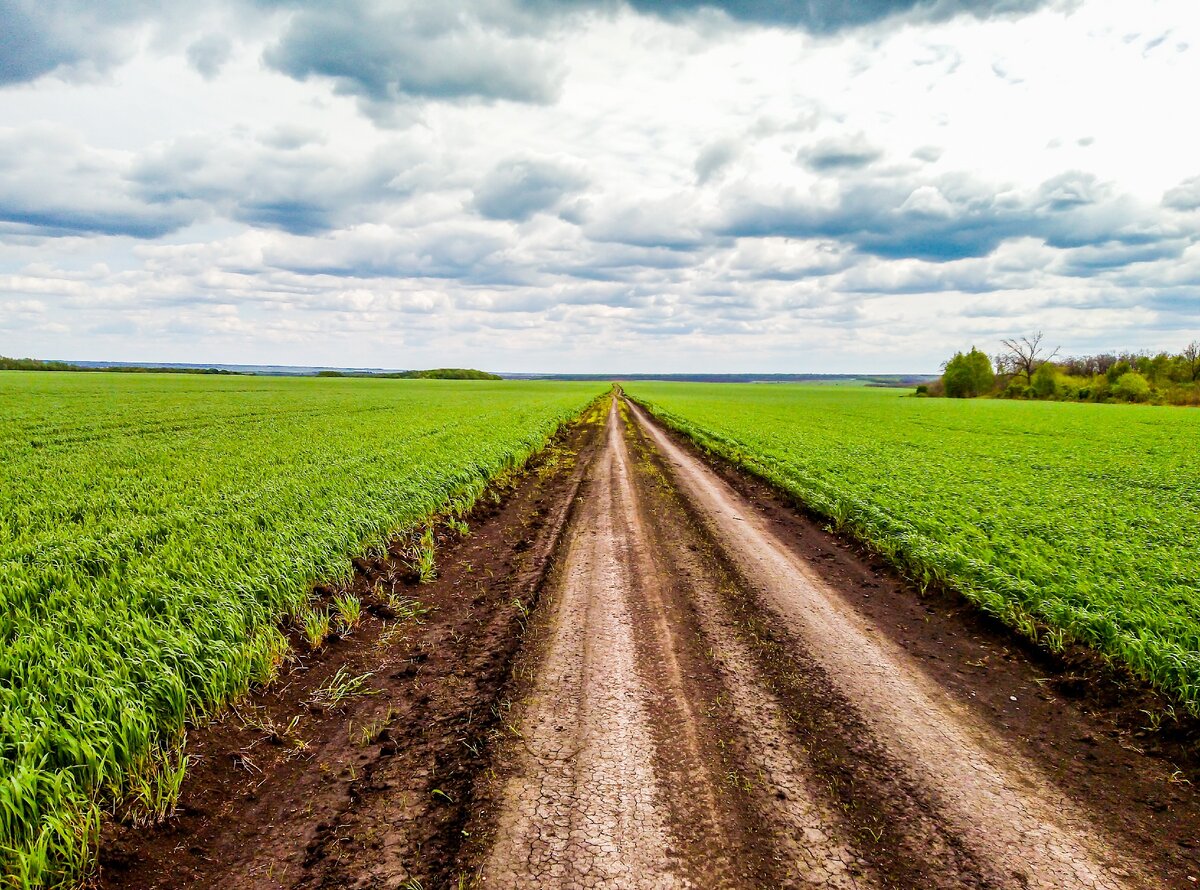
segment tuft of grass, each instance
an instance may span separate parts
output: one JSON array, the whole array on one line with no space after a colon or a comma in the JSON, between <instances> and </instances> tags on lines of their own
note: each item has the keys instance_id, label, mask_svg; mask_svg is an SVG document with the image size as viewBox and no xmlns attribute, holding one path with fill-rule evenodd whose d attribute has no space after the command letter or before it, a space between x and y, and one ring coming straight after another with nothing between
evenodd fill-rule
<instances>
[{"instance_id":1,"label":"tuft of grass","mask_svg":"<svg viewBox=\"0 0 1200 890\"><path fill-rule=\"evenodd\" d=\"M411 556L414 571L420 584L430 583L436 579L436 545L432 526L427 526L413 548Z\"/></svg>"},{"instance_id":2,"label":"tuft of grass","mask_svg":"<svg viewBox=\"0 0 1200 890\"><path fill-rule=\"evenodd\" d=\"M260 687L267 687L276 680L283 665L293 656L287 637L277 629L273 628L271 632L264 634L255 648L250 661L250 671L251 683Z\"/></svg>"},{"instance_id":3,"label":"tuft of grass","mask_svg":"<svg viewBox=\"0 0 1200 890\"><path fill-rule=\"evenodd\" d=\"M294 716L286 723L281 723L273 718L265 708L251 707L247 709L234 708L234 713L241 719L242 725L261 734L263 739L274 744L294 744L298 739L296 732L301 718L298 714Z\"/></svg>"},{"instance_id":4,"label":"tuft of grass","mask_svg":"<svg viewBox=\"0 0 1200 890\"><path fill-rule=\"evenodd\" d=\"M339 633L345 634L354 628L361 620L362 606L360 599L352 594L345 594L334 599L334 606L337 616Z\"/></svg>"},{"instance_id":5,"label":"tuft of grass","mask_svg":"<svg viewBox=\"0 0 1200 890\"><path fill-rule=\"evenodd\" d=\"M373 676L373 671L356 676L351 675L343 665L334 674L312 693L308 701L310 705L324 709L337 709L350 697L379 694L379 690L368 688L365 682Z\"/></svg>"},{"instance_id":6,"label":"tuft of grass","mask_svg":"<svg viewBox=\"0 0 1200 890\"><path fill-rule=\"evenodd\" d=\"M142 826L159 823L173 815L190 757L183 752L186 736L182 736L177 744L160 755L148 760L144 768L131 778L126 803L126 818L135 825Z\"/></svg>"},{"instance_id":7,"label":"tuft of grass","mask_svg":"<svg viewBox=\"0 0 1200 890\"><path fill-rule=\"evenodd\" d=\"M360 727L349 726L349 733L351 741L359 747L365 747L378 741L384 732L389 729L396 717L396 711L390 707L385 714L370 721Z\"/></svg>"},{"instance_id":8,"label":"tuft of grass","mask_svg":"<svg viewBox=\"0 0 1200 890\"><path fill-rule=\"evenodd\" d=\"M328 612L322 609L309 609L302 619L302 625L306 642L312 650L318 649L323 645L331 630L331 617Z\"/></svg>"},{"instance_id":9,"label":"tuft of grass","mask_svg":"<svg viewBox=\"0 0 1200 890\"><path fill-rule=\"evenodd\" d=\"M432 611L431 607L425 605L415 598L393 593L388 596L388 605L398 621L411 620L420 623L423 618Z\"/></svg>"}]
</instances>

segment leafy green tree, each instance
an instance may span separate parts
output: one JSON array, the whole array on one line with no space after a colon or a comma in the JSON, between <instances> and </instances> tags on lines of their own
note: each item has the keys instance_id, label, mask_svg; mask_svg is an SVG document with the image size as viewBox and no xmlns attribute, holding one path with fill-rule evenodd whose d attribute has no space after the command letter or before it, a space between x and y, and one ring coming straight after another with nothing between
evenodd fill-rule
<instances>
[{"instance_id":1,"label":"leafy green tree","mask_svg":"<svg viewBox=\"0 0 1200 890\"><path fill-rule=\"evenodd\" d=\"M1120 360L1109 367L1106 373L1107 378L1110 383L1114 384L1124 375L1132 371L1133 369L1130 363L1124 360Z\"/></svg>"},{"instance_id":2,"label":"leafy green tree","mask_svg":"<svg viewBox=\"0 0 1200 890\"><path fill-rule=\"evenodd\" d=\"M987 355L973 347L969 353L958 353L946 363L943 376L946 395L955 398L969 398L985 394L992 389L995 377L991 361Z\"/></svg>"},{"instance_id":3,"label":"leafy green tree","mask_svg":"<svg viewBox=\"0 0 1200 890\"><path fill-rule=\"evenodd\" d=\"M1053 398L1059 391L1059 374L1057 369L1053 364L1046 362L1039 366L1032 376L1031 385L1034 394L1037 398L1046 399Z\"/></svg>"},{"instance_id":4,"label":"leafy green tree","mask_svg":"<svg viewBox=\"0 0 1200 890\"><path fill-rule=\"evenodd\" d=\"M1200 381L1200 341L1192 341L1184 349L1180 357L1184 364L1192 382Z\"/></svg>"},{"instance_id":5,"label":"leafy green tree","mask_svg":"<svg viewBox=\"0 0 1200 890\"><path fill-rule=\"evenodd\" d=\"M1151 387L1149 381L1141 374L1135 371L1128 371L1120 376L1112 387L1112 393L1114 397L1131 402L1142 402L1148 400L1151 394Z\"/></svg>"}]
</instances>

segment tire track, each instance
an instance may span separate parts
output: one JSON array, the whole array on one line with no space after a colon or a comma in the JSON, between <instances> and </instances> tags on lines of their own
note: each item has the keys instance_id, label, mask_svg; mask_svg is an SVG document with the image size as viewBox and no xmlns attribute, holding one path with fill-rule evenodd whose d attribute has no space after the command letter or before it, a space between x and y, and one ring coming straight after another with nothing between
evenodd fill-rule
<instances>
[{"instance_id":1,"label":"tire track","mask_svg":"<svg viewBox=\"0 0 1200 890\"><path fill-rule=\"evenodd\" d=\"M724 744L733 752L729 766L753 784L749 818L758 825L779 869L770 886L787 887L870 888L881 885L851 844L839 840L849 833L843 819L826 802L812 761L793 736L783 705L755 664L757 660L750 644L738 632L737 622L722 594L732 581L705 553L706 543L673 500L669 485L656 490L653 468L644 460L638 470L644 490L638 501L650 547L643 552L657 554L659 572L673 578L677 602L669 609L662 594L656 594L663 638L679 640L688 630L668 631L670 621L693 625L693 648L703 650L731 718L725 730Z\"/></svg>"},{"instance_id":2,"label":"tire track","mask_svg":"<svg viewBox=\"0 0 1200 890\"><path fill-rule=\"evenodd\" d=\"M533 699L526 703L520 731L525 744L516 772L507 782L494 845L483 872L488 886L584 888L610 886L669 888L688 886L669 850L672 840L661 817L647 709L635 663L635 646L628 597L633 581L626 563L619 558L620 532L612 482L616 470L610 413L608 442L585 489L585 502L567 546L554 623L556 627Z\"/></svg>"},{"instance_id":3,"label":"tire track","mask_svg":"<svg viewBox=\"0 0 1200 890\"><path fill-rule=\"evenodd\" d=\"M713 826L722 825L731 863L767 850L773 867L753 876L732 877L728 886L817 887L852 890L878 886L866 873L864 860L843 840L847 829L839 815L823 802L804 751L791 742L782 710L761 676L754 672L748 648L738 639L718 591L727 580L696 556L705 546L675 502L661 496L645 462L631 459L631 441L637 438L622 414L618 483L639 548L633 553L646 619L642 624L643 673L663 705L660 758L680 774L675 787L696 787L686 806L673 806L676 826L692 826L703 814ZM741 786L739 799L711 790L720 781ZM717 692L712 707L702 710L706 687ZM708 764L707 787L701 789L703 764ZM713 872L704 886L721 884ZM731 712L723 722L716 714L717 709ZM689 756L680 757L681 741Z\"/></svg>"},{"instance_id":4,"label":"tire track","mask_svg":"<svg viewBox=\"0 0 1200 890\"><path fill-rule=\"evenodd\" d=\"M533 693L522 709L518 763L504 784L494 843L481 874L488 887L690 887L805 886L852 888L875 886L863 874L862 861L843 840L841 821L811 794L802 753L780 741L782 718L769 697L744 670L731 688L723 675L708 678L722 700L738 702L737 738L752 737L753 759L735 764L733 771L761 777L752 789L735 792L721 771L728 730L697 706L702 699L694 678L706 659L674 601L675 580L663 549L680 546L679 536L662 536L646 518L646 508L614 403L605 451L600 455L565 556L552 635ZM745 653L734 650L724 660L737 662Z\"/></svg>"}]
</instances>

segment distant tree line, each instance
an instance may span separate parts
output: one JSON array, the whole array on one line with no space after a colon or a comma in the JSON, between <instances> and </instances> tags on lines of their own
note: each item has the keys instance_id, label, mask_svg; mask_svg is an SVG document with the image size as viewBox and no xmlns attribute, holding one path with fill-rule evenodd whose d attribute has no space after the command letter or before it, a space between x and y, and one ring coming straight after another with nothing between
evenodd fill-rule
<instances>
[{"instance_id":1,"label":"distant tree line","mask_svg":"<svg viewBox=\"0 0 1200 890\"><path fill-rule=\"evenodd\" d=\"M465 380L499 380L504 379L498 375L474 369L450 368L415 370L396 372L384 372L380 373L330 370L322 370L316 374L320 377L362 377L396 379L442 379Z\"/></svg>"},{"instance_id":2,"label":"distant tree line","mask_svg":"<svg viewBox=\"0 0 1200 890\"><path fill-rule=\"evenodd\" d=\"M126 365L110 366L83 366L61 361L50 361L27 358L18 359L0 356L0 370L87 372L147 373L222 375L244 375L245 372L214 368L151 367ZM501 376L474 369L449 368L380 373L330 370L317 371L317 377L361 377L407 379L502 380Z\"/></svg>"},{"instance_id":3,"label":"distant tree line","mask_svg":"<svg viewBox=\"0 0 1200 890\"><path fill-rule=\"evenodd\" d=\"M0 356L0 370L29 370L52 371L67 371L82 370L77 366L58 361L45 361L28 358L17 359Z\"/></svg>"},{"instance_id":4,"label":"distant tree line","mask_svg":"<svg viewBox=\"0 0 1200 890\"><path fill-rule=\"evenodd\" d=\"M959 398L990 397L1065 401L1122 402L1200 406L1200 341L1192 341L1180 353L1119 352L1064 358L1044 344L1044 336L1040 333L1002 341L1004 349L992 357L973 347L968 353L958 352L943 366L942 378L917 388L918 395Z\"/></svg>"},{"instance_id":5,"label":"distant tree line","mask_svg":"<svg viewBox=\"0 0 1200 890\"><path fill-rule=\"evenodd\" d=\"M239 375L240 372L224 369L206 368L152 367L124 365L116 366L84 366L58 361L49 361L26 358L19 359L0 356L0 370L86 372L152 373L223 375Z\"/></svg>"}]
</instances>

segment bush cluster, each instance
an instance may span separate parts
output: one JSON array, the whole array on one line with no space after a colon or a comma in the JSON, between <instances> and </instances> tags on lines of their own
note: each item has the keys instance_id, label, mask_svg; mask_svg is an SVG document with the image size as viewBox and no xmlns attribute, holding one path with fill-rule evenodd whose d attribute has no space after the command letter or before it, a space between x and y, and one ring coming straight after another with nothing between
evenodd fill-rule
<instances>
[{"instance_id":1,"label":"bush cluster","mask_svg":"<svg viewBox=\"0 0 1200 890\"><path fill-rule=\"evenodd\" d=\"M1003 355L994 360L975 348L966 353L957 353L945 364L941 379L918 388L918 395L966 398L985 396L1005 398L1062 401L1136 403L1165 405L1200 406L1200 348L1194 343L1178 354L1116 353L1042 361L1031 374L1013 370Z\"/></svg>"}]
</instances>

